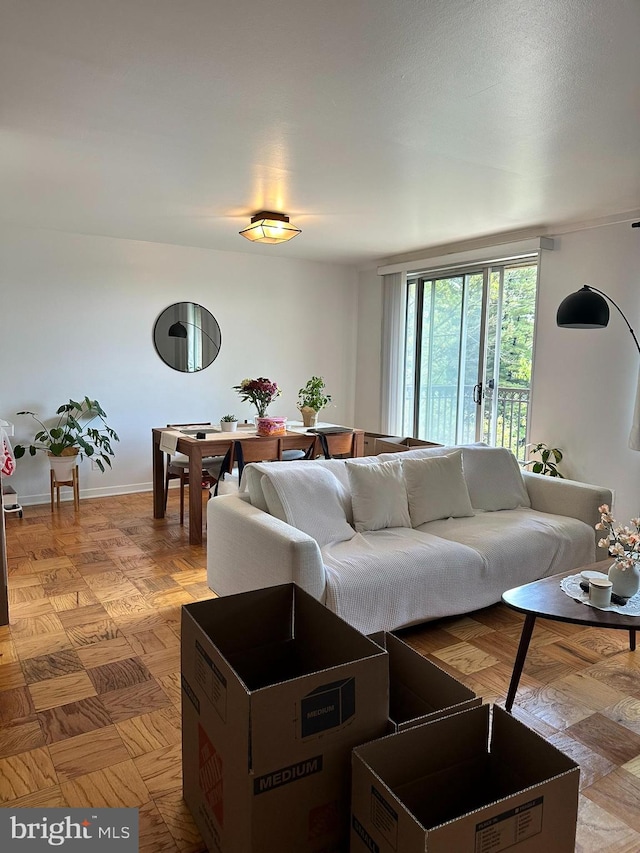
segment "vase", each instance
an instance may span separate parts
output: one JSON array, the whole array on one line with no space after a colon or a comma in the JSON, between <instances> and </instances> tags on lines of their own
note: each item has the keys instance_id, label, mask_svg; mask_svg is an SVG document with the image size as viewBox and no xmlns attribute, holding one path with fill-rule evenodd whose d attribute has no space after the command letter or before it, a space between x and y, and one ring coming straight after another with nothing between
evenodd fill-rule
<instances>
[{"instance_id":1,"label":"vase","mask_svg":"<svg viewBox=\"0 0 640 853\"><path fill-rule=\"evenodd\" d=\"M237 427L237 421L229 422L231 421L220 421L220 427L222 432L232 432L236 431Z\"/></svg>"},{"instance_id":2,"label":"vase","mask_svg":"<svg viewBox=\"0 0 640 853\"><path fill-rule=\"evenodd\" d=\"M609 569L608 576L613 585L612 590L614 594L625 598L629 598L635 595L640 590L640 569L636 563L631 568L622 569L615 561Z\"/></svg>"},{"instance_id":3,"label":"vase","mask_svg":"<svg viewBox=\"0 0 640 853\"><path fill-rule=\"evenodd\" d=\"M274 437L281 436L286 434L286 427L287 417L256 417L256 429L257 435L262 436Z\"/></svg>"},{"instance_id":4,"label":"vase","mask_svg":"<svg viewBox=\"0 0 640 853\"><path fill-rule=\"evenodd\" d=\"M308 406L304 406L300 408L303 421L303 425L306 427L315 427L317 423L318 416L318 412L314 409Z\"/></svg>"}]
</instances>

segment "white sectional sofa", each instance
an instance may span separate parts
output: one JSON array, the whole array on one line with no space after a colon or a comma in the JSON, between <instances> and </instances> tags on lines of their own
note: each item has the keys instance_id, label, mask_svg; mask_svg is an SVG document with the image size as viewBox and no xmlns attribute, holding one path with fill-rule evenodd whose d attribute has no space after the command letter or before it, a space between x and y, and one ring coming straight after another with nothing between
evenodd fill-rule
<instances>
[{"instance_id":1,"label":"white sectional sofa","mask_svg":"<svg viewBox=\"0 0 640 853\"><path fill-rule=\"evenodd\" d=\"M427 448L356 459L251 464L246 467L239 494L219 496L209 501L207 535L207 583L219 596L294 581L363 633L396 629L428 620L472 611L498 602L505 589L592 562L597 558L595 524L599 519L598 506L613 502L610 489L523 472L510 450L479 445Z\"/></svg>"}]
</instances>

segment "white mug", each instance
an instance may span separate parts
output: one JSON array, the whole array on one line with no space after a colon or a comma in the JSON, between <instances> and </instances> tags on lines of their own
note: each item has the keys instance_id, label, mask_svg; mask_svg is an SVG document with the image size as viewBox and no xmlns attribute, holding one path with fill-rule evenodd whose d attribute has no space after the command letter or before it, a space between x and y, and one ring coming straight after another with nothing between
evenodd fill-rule
<instances>
[{"instance_id":1,"label":"white mug","mask_svg":"<svg viewBox=\"0 0 640 853\"><path fill-rule=\"evenodd\" d=\"M591 578L589 584L589 597L590 603L596 607L603 608L610 606L612 589L612 583L609 579Z\"/></svg>"}]
</instances>

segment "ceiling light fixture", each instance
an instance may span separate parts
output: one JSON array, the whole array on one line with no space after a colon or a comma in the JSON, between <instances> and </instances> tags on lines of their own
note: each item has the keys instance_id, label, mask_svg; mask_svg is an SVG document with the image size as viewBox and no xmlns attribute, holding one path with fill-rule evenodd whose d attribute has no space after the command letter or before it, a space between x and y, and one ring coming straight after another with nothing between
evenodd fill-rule
<instances>
[{"instance_id":1,"label":"ceiling light fixture","mask_svg":"<svg viewBox=\"0 0 640 853\"><path fill-rule=\"evenodd\" d=\"M289 217L280 213L268 211L261 211L251 217L251 225L239 232L242 236L251 241L272 244L288 241L301 233L300 229L289 223Z\"/></svg>"}]
</instances>

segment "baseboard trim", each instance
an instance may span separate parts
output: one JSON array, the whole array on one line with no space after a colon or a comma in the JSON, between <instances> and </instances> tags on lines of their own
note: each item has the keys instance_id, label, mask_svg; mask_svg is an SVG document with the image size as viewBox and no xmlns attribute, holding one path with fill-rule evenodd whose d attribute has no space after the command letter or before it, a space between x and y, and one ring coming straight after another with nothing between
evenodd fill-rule
<instances>
[{"instance_id":1,"label":"baseboard trim","mask_svg":"<svg viewBox=\"0 0 640 853\"><path fill-rule=\"evenodd\" d=\"M140 483L138 484L133 484L99 488L81 488L80 493L80 500L146 492L152 492L152 483ZM19 499L22 506L32 506L50 503L50 493L45 494L27 495L20 494ZM61 502L71 502L73 499L73 493L71 489L61 488L60 493ZM174 488L178 485L170 484L170 488Z\"/></svg>"}]
</instances>

